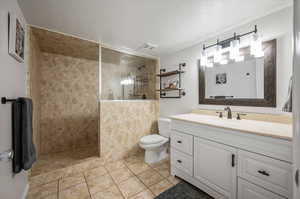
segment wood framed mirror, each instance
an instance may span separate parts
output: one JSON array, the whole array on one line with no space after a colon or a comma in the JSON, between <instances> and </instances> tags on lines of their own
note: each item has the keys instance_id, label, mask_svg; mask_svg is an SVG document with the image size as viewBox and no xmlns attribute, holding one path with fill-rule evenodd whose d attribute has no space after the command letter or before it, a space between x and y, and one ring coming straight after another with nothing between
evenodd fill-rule
<instances>
[{"instance_id":1,"label":"wood framed mirror","mask_svg":"<svg viewBox=\"0 0 300 199\"><path fill-rule=\"evenodd\" d=\"M260 58L262 60L257 60L250 56L250 47L240 48L241 54L249 57L243 62L235 63L231 63L225 66L223 65L216 66L212 68L201 67L199 62L199 104L216 105L250 106L259 107L276 107L276 49L277 51L276 39L264 42L263 43L264 57ZM254 65L249 66L253 61ZM245 69L247 64L249 69ZM260 67L257 65L260 62Z\"/></svg>"}]
</instances>

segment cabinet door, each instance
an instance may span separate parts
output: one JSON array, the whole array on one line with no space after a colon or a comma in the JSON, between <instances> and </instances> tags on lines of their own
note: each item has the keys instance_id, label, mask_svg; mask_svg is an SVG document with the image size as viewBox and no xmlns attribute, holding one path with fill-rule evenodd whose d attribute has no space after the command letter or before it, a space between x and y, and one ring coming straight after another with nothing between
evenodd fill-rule
<instances>
[{"instance_id":1,"label":"cabinet door","mask_svg":"<svg viewBox=\"0 0 300 199\"><path fill-rule=\"evenodd\" d=\"M237 153L237 149L225 145L195 137L194 140L194 175L198 180L214 189L221 194L228 198L232 199L236 199L237 175L236 159Z\"/></svg>"},{"instance_id":2,"label":"cabinet door","mask_svg":"<svg viewBox=\"0 0 300 199\"><path fill-rule=\"evenodd\" d=\"M239 178L238 181L238 199L286 199L283 197L278 195L264 189L251 183Z\"/></svg>"}]
</instances>

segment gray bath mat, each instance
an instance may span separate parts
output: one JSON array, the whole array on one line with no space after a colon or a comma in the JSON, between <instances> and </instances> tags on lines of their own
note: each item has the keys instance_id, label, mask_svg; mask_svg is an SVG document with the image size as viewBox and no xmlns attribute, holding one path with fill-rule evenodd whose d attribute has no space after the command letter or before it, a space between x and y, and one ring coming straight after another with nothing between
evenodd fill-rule
<instances>
[{"instance_id":1,"label":"gray bath mat","mask_svg":"<svg viewBox=\"0 0 300 199\"><path fill-rule=\"evenodd\" d=\"M156 199L213 199L213 198L199 189L192 185L188 183L184 182L180 182L180 183L162 193L155 198Z\"/></svg>"}]
</instances>

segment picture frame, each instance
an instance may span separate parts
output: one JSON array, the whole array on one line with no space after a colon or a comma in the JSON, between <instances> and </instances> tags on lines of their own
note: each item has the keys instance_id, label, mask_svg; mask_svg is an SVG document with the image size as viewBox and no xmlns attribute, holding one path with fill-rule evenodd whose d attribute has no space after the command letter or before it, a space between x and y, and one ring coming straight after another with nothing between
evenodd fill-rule
<instances>
[{"instance_id":1,"label":"picture frame","mask_svg":"<svg viewBox=\"0 0 300 199\"><path fill-rule=\"evenodd\" d=\"M216 74L216 84L226 84L227 82L227 74L225 73L218 73L220 74Z\"/></svg>"},{"instance_id":2,"label":"picture frame","mask_svg":"<svg viewBox=\"0 0 300 199\"><path fill-rule=\"evenodd\" d=\"M9 48L8 50L10 55L20 62L24 62L25 54L25 26L23 22L17 17L13 14L9 13L8 15L9 33Z\"/></svg>"}]
</instances>

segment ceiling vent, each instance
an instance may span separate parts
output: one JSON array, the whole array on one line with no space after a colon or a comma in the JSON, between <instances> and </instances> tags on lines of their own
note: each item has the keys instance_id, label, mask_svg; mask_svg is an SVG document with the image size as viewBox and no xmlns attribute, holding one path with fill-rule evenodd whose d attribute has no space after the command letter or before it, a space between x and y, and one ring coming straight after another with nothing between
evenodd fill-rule
<instances>
[{"instance_id":1,"label":"ceiling vent","mask_svg":"<svg viewBox=\"0 0 300 199\"><path fill-rule=\"evenodd\" d=\"M158 47L157 45L149 43L145 43L145 45L144 43L140 49L152 50Z\"/></svg>"}]
</instances>

